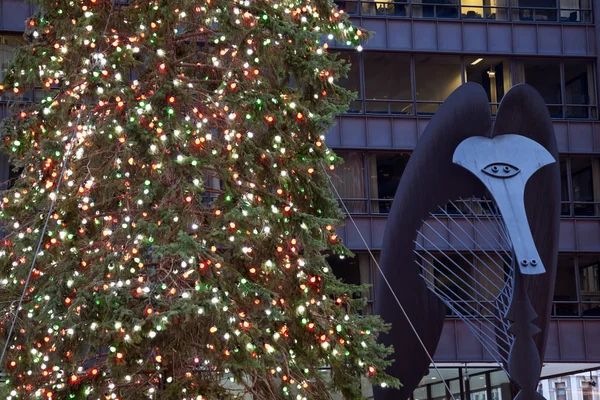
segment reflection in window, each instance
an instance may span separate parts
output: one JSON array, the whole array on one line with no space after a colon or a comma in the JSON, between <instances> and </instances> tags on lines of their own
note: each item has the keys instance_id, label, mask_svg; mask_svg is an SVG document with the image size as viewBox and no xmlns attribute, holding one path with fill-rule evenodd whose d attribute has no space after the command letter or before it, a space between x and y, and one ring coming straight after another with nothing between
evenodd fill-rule
<instances>
[{"instance_id":1,"label":"reflection in window","mask_svg":"<svg viewBox=\"0 0 600 400\"><path fill-rule=\"evenodd\" d=\"M436 112L440 104L457 88L462 84L461 73L461 63L459 57L440 56L418 55L415 59L416 99L418 103L417 106L417 113L423 115L431 115Z\"/></svg>"},{"instance_id":2,"label":"reflection in window","mask_svg":"<svg viewBox=\"0 0 600 400\"><path fill-rule=\"evenodd\" d=\"M600 268L599 259L597 255L591 256L580 256L578 260L579 267L580 291L582 304L583 316L600 316Z\"/></svg>"},{"instance_id":3,"label":"reflection in window","mask_svg":"<svg viewBox=\"0 0 600 400\"><path fill-rule=\"evenodd\" d=\"M349 90L357 93L358 99L362 98L362 94L360 88L360 67L359 52L339 52L339 59L343 60L351 65L347 76L337 80L337 84ZM361 101L352 101L347 112L354 113L362 112Z\"/></svg>"},{"instance_id":4,"label":"reflection in window","mask_svg":"<svg viewBox=\"0 0 600 400\"><path fill-rule=\"evenodd\" d=\"M515 62L514 73L515 83L527 83L536 89L541 95L548 106L552 118L563 118L561 103L562 104L560 70L560 62L555 60L523 60Z\"/></svg>"},{"instance_id":5,"label":"reflection in window","mask_svg":"<svg viewBox=\"0 0 600 400\"><path fill-rule=\"evenodd\" d=\"M595 112L592 114L596 107L591 108L586 106L595 104L593 66L591 62L582 61L566 60L564 64L565 96L567 118L586 118L595 117Z\"/></svg>"},{"instance_id":6,"label":"reflection in window","mask_svg":"<svg viewBox=\"0 0 600 400\"><path fill-rule=\"evenodd\" d=\"M334 170L332 174L332 181L338 192L345 206L350 213L367 213L366 202L366 183L364 165L364 153L360 152L342 151L338 151L337 155L343 159L344 163ZM341 208L345 211L344 207Z\"/></svg>"},{"instance_id":7,"label":"reflection in window","mask_svg":"<svg viewBox=\"0 0 600 400\"><path fill-rule=\"evenodd\" d=\"M571 174L572 196L574 207L574 216L593 216L597 215L597 203L600 202L600 185L597 183L600 182L600 159L595 157L583 156L571 156Z\"/></svg>"},{"instance_id":8,"label":"reflection in window","mask_svg":"<svg viewBox=\"0 0 600 400\"><path fill-rule=\"evenodd\" d=\"M364 53L364 68L366 111L368 113L373 113L412 114L412 100L410 66L410 59L408 55L393 53Z\"/></svg>"},{"instance_id":9,"label":"reflection in window","mask_svg":"<svg viewBox=\"0 0 600 400\"><path fill-rule=\"evenodd\" d=\"M409 153L389 154L381 153L379 154L369 154L369 160L370 187L371 209L371 213L389 213L391 206L394 197L402 175L410 157Z\"/></svg>"},{"instance_id":10,"label":"reflection in window","mask_svg":"<svg viewBox=\"0 0 600 400\"><path fill-rule=\"evenodd\" d=\"M495 114L497 110L498 104L507 90L511 87L510 80L510 76L509 61L500 59L475 57L468 57L465 59L466 71L466 81L477 83L483 87L486 92L489 101L492 105L492 113Z\"/></svg>"}]
</instances>

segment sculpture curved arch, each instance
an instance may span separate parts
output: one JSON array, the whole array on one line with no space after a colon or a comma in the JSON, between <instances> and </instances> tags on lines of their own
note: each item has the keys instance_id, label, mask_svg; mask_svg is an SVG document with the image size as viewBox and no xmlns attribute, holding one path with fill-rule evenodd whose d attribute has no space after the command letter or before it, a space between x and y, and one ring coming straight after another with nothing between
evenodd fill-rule
<instances>
[{"instance_id":1,"label":"sculpture curved arch","mask_svg":"<svg viewBox=\"0 0 600 400\"><path fill-rule=\"evenodd\" d=\"M428 290L415 265L414 242L425 219L440 206L451 200L470 197L483 197L487 190L478 179L464 168L453 163L453 155L459 144L470 137L481 136L489 138L505 134L517 134L533 140L542 146L558 161L558 152L551 120L546 106L540 95L528 85L517 85L507 92L502 101L493 125L487 95L481 86L467 82L451 94L431 120L420 139L407 165L394 198L385 230L380 261L380 267L393 288L429 353L434 355L443 329L446 310L444 303ZM546 270L546 274L525 276L524 285L537 315L536 325L542 330L533 337L541 360L545 347L556 267L560 215L560 177L558 163L553 163L536 172L527 182L524 202L529 225L537 251ZM399 390L375 388L376 400L407 399L427 372L430 361L405 317L398 309L391 291L384 285L378 285L375 296L375 312L393 325L390 332L381 338L383 342L395 348L394 363L387 371L400 379L404 386Z\"/></svg>"}]
</instances>

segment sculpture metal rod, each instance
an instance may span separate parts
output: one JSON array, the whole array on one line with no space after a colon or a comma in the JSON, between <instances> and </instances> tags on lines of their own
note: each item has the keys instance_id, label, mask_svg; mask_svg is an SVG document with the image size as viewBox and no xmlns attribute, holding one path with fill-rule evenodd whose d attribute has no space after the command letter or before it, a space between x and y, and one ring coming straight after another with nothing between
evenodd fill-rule
<instances>
[{"instance_id":1,"label":"sculpture metal rod","mask_svg":"<svg viewBox=\"0 0 600 400\"><path fill-rule=\"evenodd\" d=\"M478 300L470 294L470 293L460 286L457 287L471 299L482 306L482 308L489 312L491 316L503 325L507 323L503 319L493 313L490 309L486 307ZM428 260L422 255L415 251L415 255L416 254L435 269L443 276L451 281L455 281L449 277L442 271L437 268ZM422 271L425 271L433 276L437 280L441 282L438 278L425 268L421 268ZM475 289L459 277L457 276L465 285L475 291ZM447 289L459 298L458 294L451 289ZM428 254L436 260L436 261L440 262L435 256L430 253ZM483 316L483 314L479 314L479 317L487 320L487 317Z\"/></svg>"},{"instance_id":2,"label":"sculpture metal rod","mask_svg":"<svg viewBox=\"0 0 600 400\"><path fill-rule=\"evenodd\" d=\"M499 224L495 225L496 230L505 241L508 246L510 243L510 236L506 227L502 220L501 215L498 209L498 212L494 214L482 213L488 220ZM482 210L484 208L480 205L484 201L489 202L497 207L493 200L481 199L473 199L479 206ZM475 213L474 215L477 217L480 215ZM492 216L494 217L492 221Z\"/></svg>"},{"instance_id":3,"label":"sculpture metal rod","mask_svg":"<svg viewBox=\"0 0 600 400\"><path fill-rule=\"evenodd\" d=\"M424 257L415 250L415 252L420 258L425 260L429 265L439 273L450 281L456 284L456 280L450 277ZM448 268L447 270L458 279L458 280L475 293L479 294L476 288L468 283L454 272L453 270ZM481 302L479 300L459 286L459 288L469 296L472 300L476 302ZM436 256L431 253L424 250L427 254L440 264L443 264ZM484 299L484 301L488 302L493 299ZM468 274L464 269L460 269L464 272ZM492 296L494 295L488 291ZM487 311L491 311L488 308ZM490 314L494 314L492 311ZM496 298L492 300L497 300Z\"/></svg>"},{"instance_id":4,"label":"sculpture metal rod","mask_svg":"<svg viewBox=\"0 0 600 400\"><path fill-rule=\"evenodd\" d=\"M459 210L459 212L464 219L469 223L476 233L480 235L490 247L490 249L496 253L501 259L504 259L498 252L493 244L491 244L487 237L475 226L476 225L469 220L471 219ZM475 218L481 223L481 225L489 234L499 246L502 250L501 251L505 253L508 257L512 257L506 249L506 244L501 243L488 228L486 224L475 214ZM486 251L480 246L478 247L483 251ZM454 205L452 201L449 202ZM492 223L493 226L497 225ZM467 234L464 230L462 231Z\"/></svg>"},{"instance_id":5,"label":"sculpture metal rod","mask_svg":"<svg viewBox=\"0 0 600 400\"><path fill-rule=\"evenodd\" d=\"M462 240L453 232L449 229L446 229L450 234L479 261L494 275L503 282L505 281L504 277L500 277L493 269L488 267L486 263L474 252L470 250ZM432 230L450 246L452 247L452 244L447 241L439 232L428 223L424 221L424 225L425 224ZM504 270L503 266L499 265L492 257L489 257L499 270L505 271ZM501 292L501 288L497 286L484 274L482 274L485 278L489 282L493 285ZM457 252L464 260L470 263L460 252ZM441 224L443 223L434 216L435 219ZM453 219L452 221L456 223ZM461 227L457 224L459 228Z\"/></svg>"},{"instance_id":6,"label":"sculpture metal rod","mask_svg":"<svg viewBox=\"0 0 600 400\"><path fill-rule=\"evenodd\" d=\"M457 263L449 257L449 255L441 250L426 236L423 233L419 232L419 235L429 242L433 247L441 253L457 267L468 275L471 274L463 268ZM498 286L483 274L482 274L494 288L498 290L499 294L503 288ZM455 252L472 267L475 267L461 252ZM451 246L452 245L435 230L431 228L447 245ZM481 287L486 290L493 298L497 298L498 294L493 293L484 286ZM424 246L419 244L419 245L423 250L427 251ZM425 221L425 224L429 225Z\"/></svg>"},{"instance_id":7,"label":"sculpture metal rod","mask_svg":"<svg viewBox=\"0 0 600 400\"><path fill-rule=\"evenodd\" d=\"M508 372L504 366L508 361L498 349L499 346L502 350L506 350L505 348L500 346L494 339L484 334L481 328L481 324L479 327L474 323L472 319L464 318L459 318L464 322L470 331L482 345L485 349L507 374L509 376ZM460 312L454 304L446 299L440 299L455 313L460 316ZM427 288L433 293L437 295L432 288ZM483 335L484 335L488 338L486 339Z\"/></svg>"},{"instance_id":8,"label":"sculpture metal rod","mask_svg":"<svg viewBox=\"0 0 600 400\"><path fill-rule=\"evenodd\" d=\"M457 305L461 303L461 312L466 311L466 316L453 309L461 320L483 320L496 328L495 322L490 320L467 301L456 301L449 298L447 294L441 293L430 286L427 288L445 303L450 302ZM493 328L485 325L485 328L490 332L492 336L490 336L482 332L489 340L493 340L497 346L508 352L513 342L508 339L499 337ZM497 337L509 347L505 348L495 341ZM470 307L477 315L471 314L466 306ZM433 276L434 280L441 282L437 277ZM449 290L451 294L456 295L456 292ZM420 275L423 279L427 280L426 276ZM497 320L497 316L492 314L492 317ZM432 272L426 271L430 274Z\"/></svg>"}]
</instances>

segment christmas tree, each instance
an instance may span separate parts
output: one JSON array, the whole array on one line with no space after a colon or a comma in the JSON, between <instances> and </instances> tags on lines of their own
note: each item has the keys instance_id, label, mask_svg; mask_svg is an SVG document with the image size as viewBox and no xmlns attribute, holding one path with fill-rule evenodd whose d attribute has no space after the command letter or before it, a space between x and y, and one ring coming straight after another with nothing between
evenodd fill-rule
<instances>
[{"instance_id":1,"label":"christmas tree","mask_svg":"<svg viewBox=\"0 0 600 400\"><path fill-rule=\"evenodd\" d=\"M375 384L398 385L384 373L391 350L375 342L385 325L377 317L360 315L365 300L355 297L365 288L344 284L333 276L324 254L349 255L334 233L342 215L329 187L327 172L339 161L323 142L334 116L344 111L353 94L334 84L349 68L328 50L327 41L336 40L357 48L364 36L330 0L129 0L38 0L39 11L27 22L26 45L16 51L1 88L13 104L14 113L2 126L5 148L20 176L2 200L2 221L6 234L0 253L1 303L5 308L1 323L2 367L8 378L0 394L5 399L325 399L338 392L348 399L362 398L359 378L369 375ZM22 96L32 90L45 91L40 104L23 104Z\"/></svg>"}]
</instances>

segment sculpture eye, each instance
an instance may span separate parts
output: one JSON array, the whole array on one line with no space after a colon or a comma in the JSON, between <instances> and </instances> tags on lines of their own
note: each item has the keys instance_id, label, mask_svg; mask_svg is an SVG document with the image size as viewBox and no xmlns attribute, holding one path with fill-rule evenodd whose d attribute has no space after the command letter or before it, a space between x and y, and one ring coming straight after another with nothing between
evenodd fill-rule
<instances>
[{"instance_id":1,"label":"sculpture eye","mask_svg":"<svg viewBox=\"0 0 600 400\"><path fill-rule=\"evenodd\" d=\"M504 163L494 163L489 165L481 170L488 175L499 178L507 178L512 177L519 173L520 169L511 165Z\"/></svg>"}]
</instances>

